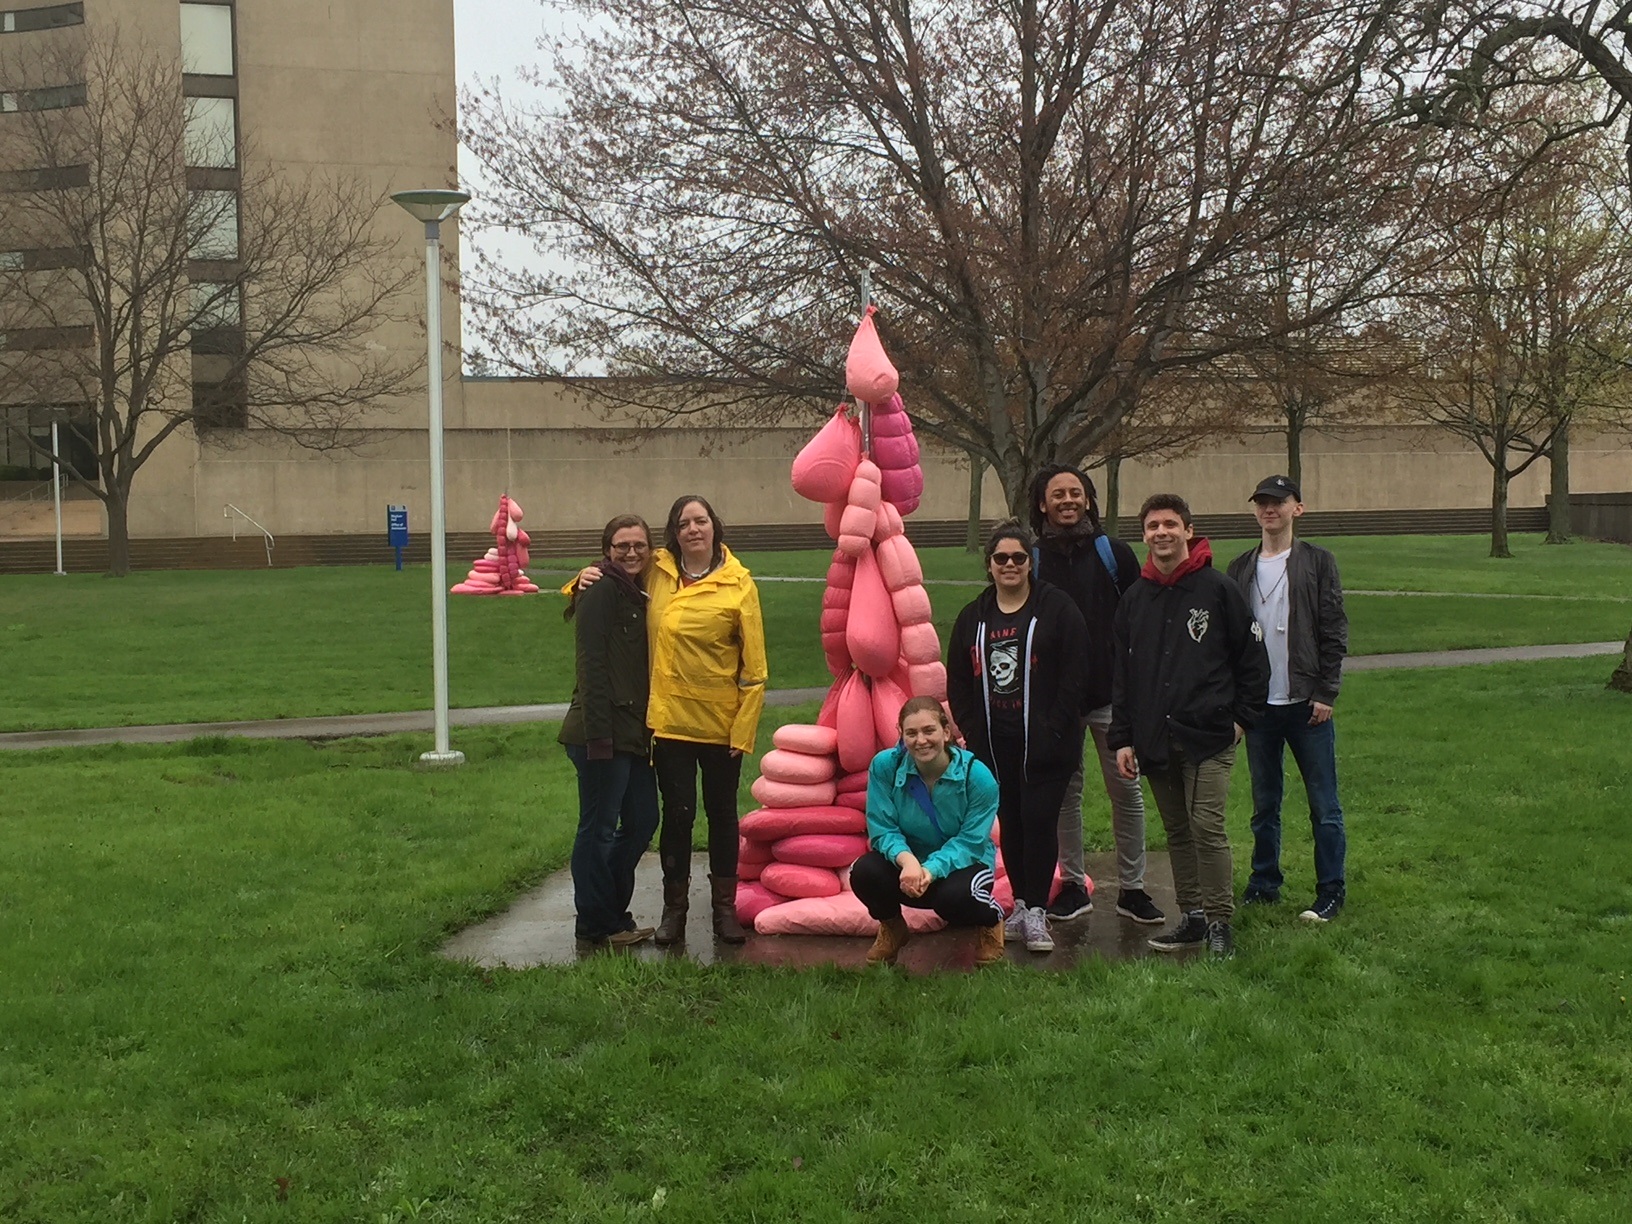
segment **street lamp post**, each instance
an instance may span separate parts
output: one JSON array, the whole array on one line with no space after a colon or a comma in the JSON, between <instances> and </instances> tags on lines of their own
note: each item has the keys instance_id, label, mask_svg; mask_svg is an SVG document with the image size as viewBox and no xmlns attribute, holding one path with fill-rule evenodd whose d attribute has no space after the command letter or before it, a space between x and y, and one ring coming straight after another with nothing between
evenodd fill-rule
<instances>
[{"instance_id":1,"label":"street lamp post","mask_svg":"<svg viewBox=\"0 0 1632 1224\"><path fill-rule=\"evenodd\" d=\"M59 434L59 422L54 416L51 422L52 478L53 490L53 500L55 524L56 575L65 575L63 555L62 502L61 492Z\"/></svg>"},{"instance_id":2,"label":"street lamp post","mask_svg":"<svg viewBox=\"0 0 1632 1224\"><path fill-rule=\"evenodd\" d=\"M418 190L396 193L391 198L424 225L426 244L430 463L431 467L432 573L432 601L435 749L419 757L424 765L450 768L464 763L464 755L449 746L447 648L447 586L445 542L441 292L440 279L440 224L453 218L470 197L467 193L448 190Z\"/></svg>"}]
</instances>

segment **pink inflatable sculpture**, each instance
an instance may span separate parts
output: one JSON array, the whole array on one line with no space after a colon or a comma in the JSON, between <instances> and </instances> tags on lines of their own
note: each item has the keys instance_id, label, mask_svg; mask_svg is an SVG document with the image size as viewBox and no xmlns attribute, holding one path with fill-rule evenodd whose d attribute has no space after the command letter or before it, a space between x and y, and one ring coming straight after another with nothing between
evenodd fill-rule
<instances>
[{"instance_id":1,"label":"pink inflatable sculpture","mask_svg":"<svg viewBox=\"0 0 1632 1224\"><path fill-rule=\"evenodd\" d=\"M476 560L466 578L451 588L451 593L469 595L517 595L537 593L539 589L524 572L529 560L529 536L519 525L523 517L522 508L507 495L502 495L489 529L497 542L483 557Z\"/></svg>"},{"instance_id":2,"label":"pink inflatable sculpture","mask_svg":"<svg viewBox=\"0 0 1632 1224\"><path fill-rule=\"evenodd\" d=\"M839 934L872 936L878 927L849 888L848 865L867 850L865 807L868 766L876 753L897 743L900 705L911 696L946 697L946 675L921 565L905 534L903 518L917 509L924 488L917 441L898 392L899 375L881 347L869 306L852 342L846 365L847 389L871 410L872 455L863 455L861 424L843 405L794 459L791 476L795 492L824 506L824 525L836 544L821 607L822 646L834 682L816 724L779 727L751 790L762 807L741 820L738 917L761 934ZM908 909L905 917L915 930L928 931L944 925L932 911ZM1012 908L1012 896L999 859L997 896Z\"/></svg>"}]
</instances>

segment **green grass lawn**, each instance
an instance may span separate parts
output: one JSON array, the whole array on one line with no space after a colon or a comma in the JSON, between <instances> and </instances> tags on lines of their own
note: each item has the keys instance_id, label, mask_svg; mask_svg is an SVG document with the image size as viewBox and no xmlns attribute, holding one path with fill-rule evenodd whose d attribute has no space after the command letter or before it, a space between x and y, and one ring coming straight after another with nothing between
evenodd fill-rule
<instances>
[{"instance_id":1,"label":"green grass lawn","mask_svg":"<svg viewBox=\"0 0 1632 1224\"><path fill-rule=\"evenodd\" d=\"M454 775L411 771L425 736L312 745L228 740L0 756L0 1219L21 1224L199 1221L891 1220L1177 1221L1622 1221L1632 1198L1632 1039L1627 943L1632 927L1632 840L1625 836L1632 704L1603 689L1600 661L1352 676L1340 720L1343 791L1351 838L1348 911L1324 930L1298 924L1294 906L1243 914L1234 962L1088 964L1060 976L1010 967L934 978L598 959L569 969L492 973L435 958L441 940L565 861L573 820L572 778L547 726L460 734L471 763ZM1310 890L1309 833L1294 811L1288 825L1289 892ZM1246 776L1238 774L1230 822L1246 853ZM1090 826L1104 836L1103 801L1090 800Z\"/></svg>"},{"instance_id":2,"label":"green grass lawn","mask_svg":"<svg viewBox=\"0 0 1632 1224\"><path fill-rule=\"evenodd\" d=\"M0 730L288 717L428 708L431 698L427 569L379 568L140 573L119 581L87 576L0 576ZM1618 639L1632 622L1632 552L1621 546L1584 543L1548 549L1529 536L1515 538L1515 559L1491 562L1479 537L1342 538L1333 540L1349 589L1460 591L1463 596L1425 599L1352 595L1349 602L1354 653ZM451 704L465 707L565 700L571 694L571 636L558 595L526 599L449 599ZM819 584L764 582L761 587L775 688L809 687L828 683L819 645ZM941 583L979 580L979 561L958 549L932 549L923 554L942 638L975 588ZM825 574L828 553L755 554L745 559L763 577ZM1585 596L1558 601L1475 598L1466 593L1491 592ZM1247 544L1219 543L1219 557L1226 560Z\"/></svg>"}]
</instances>

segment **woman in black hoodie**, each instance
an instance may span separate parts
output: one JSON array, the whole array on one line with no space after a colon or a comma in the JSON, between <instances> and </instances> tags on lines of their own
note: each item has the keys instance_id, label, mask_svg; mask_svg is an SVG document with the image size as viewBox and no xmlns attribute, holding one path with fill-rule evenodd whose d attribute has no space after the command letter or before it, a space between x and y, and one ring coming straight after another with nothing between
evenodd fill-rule
<instances>
[{"instance_id":1,"label":"woman in black hoodie","mask_svg":"<svg viewBox=\"0 0 1632 1224\"><path fill-rule=\"evenodd\" d=\"M1032 580L1032 534L1014 519L993 530L984 553L991 586L961 611L951 634L947 667L949 706L968 746L997 776L1000 793L998 817L1003 858L1016 897L1008 931L1037 953L1053 950L1045 912L1058 858L1057 828L1061 801L1071 774L1081 763L1083 733L1079 715L1086 669L1084 621L1073 600L1058 588Z\"/></svg>"}]
</instances>

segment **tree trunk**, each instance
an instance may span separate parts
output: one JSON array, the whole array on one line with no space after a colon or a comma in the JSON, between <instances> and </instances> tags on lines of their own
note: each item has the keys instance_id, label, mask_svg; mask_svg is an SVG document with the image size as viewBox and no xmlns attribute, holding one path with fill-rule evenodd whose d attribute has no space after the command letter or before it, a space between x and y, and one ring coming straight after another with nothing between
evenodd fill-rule
<instances>
[{"instance_id":1,"label":"tree trunk","mask_svg":"<svg viewBox=\"0 0 1632 1224\"><path fill-rule=\"evenodd\" d=\"M1120 488L1120 456L1113 455L1107 457L1104 464L1105 480L1105 494L1101 516L1102 526L1107 535L1115 539L1118 535Z\"/></svg>"},{"instance_id":2,"label":"tree trunk","mask_svg":"<svg viewBox=\"0 0 1632 1224\"><path fill-rule=\"evenodd\" d=\"M1626 693L1632 693L1632 632L1629 632L1625 646L1621 663L1612 674L1606 686L1610 689Z\"/></svg>"},{"instance_id":3,"label":"tree trunk","mask_svg":"<svg viewBox=\"0 0 1632 1224\"><path fill-rule=\"evenodd\" d=\"M1493 467L1491 546L1489 555L1493 558L1511 558L1512 554L1509 546L1507 520L1508 515L1509 475L1505 465L1505 452L1498 451L1497 461Z\"/></svg>"},{"instance_id":4,"label":"tree trunk","mask_svg":"<svg viewBox=\"0 0 1632 1224\"><path fill-rule=\"evenodd\" d=\"M129 575L131 569L128 524L128 502L123 491L115 484L109 481L108 494L104 504L107 518L108 576L121 578Z\"/></svg>"},{"instance_id":5,"label":"tree trunk","mask_svg":"<svg viewBox=\"0 0 1632 1224\"><path fill-rule=\"evenodd\" d=\"M1287 459L1287 475L1301 491L1302 480L1301 469L1301 440L1304 426L1301 421L1288 418L1286 433Z\"/></svg>"},{"instance_id":6,"label":"tree trunk","mask_svg":"<svg viewBox=\"0 0 1632 1224\"><path fill-rule=\"evenodd\" d=\"M1569 422L1565 421L1554 434L1549 451L1551 486L1549 501L1549 525L1545 543L1550 544L1566 544L1571 541L1569 495Z\"/></svg>"},{"instance_id":7,"label":"tree trunk","mask_svg":"<svg viewBox=\"0 0 1632 1224\"><path fill-rule=\"evenodd\" d=\"M986 465L981 457L970 454L971 475L967 527L965 546L967 552L977 554L982 551L983 543L981 536L981 519L983 482Z\"/></svg>"}]
</instances>

